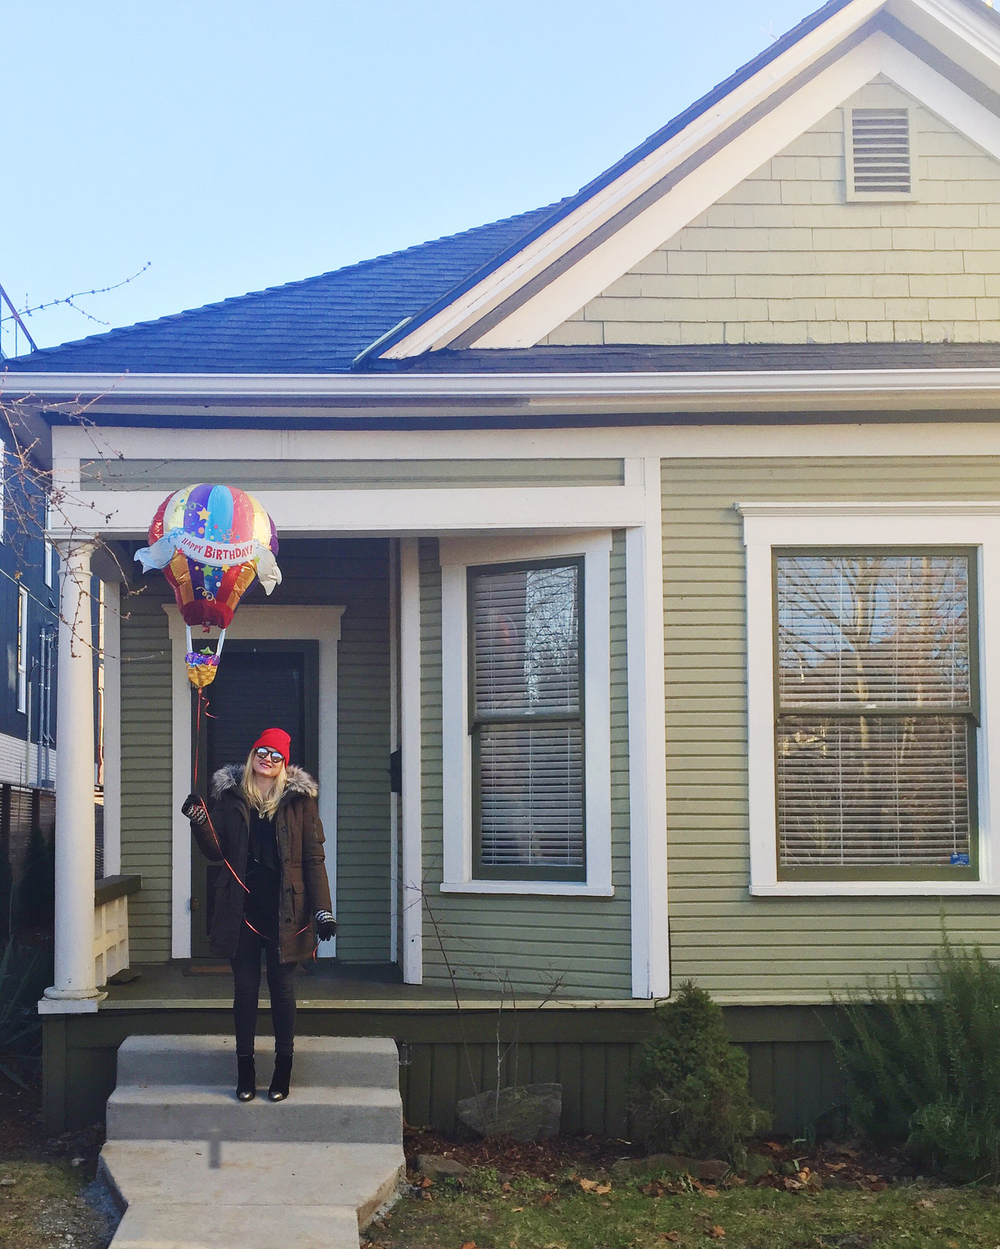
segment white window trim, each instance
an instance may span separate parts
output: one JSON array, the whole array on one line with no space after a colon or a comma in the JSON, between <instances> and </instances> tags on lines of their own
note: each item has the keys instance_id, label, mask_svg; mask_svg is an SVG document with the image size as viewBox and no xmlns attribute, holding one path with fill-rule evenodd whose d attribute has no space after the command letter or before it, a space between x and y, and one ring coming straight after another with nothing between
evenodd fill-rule
<instances>
[{"instance_id":1,"label":"white window trim","mask_svg":"<svg viewBox=\"0 0 1000 1249\"><path fill-rule=\"evenodd\" d=\"M991 732L991 715L1000 713L1000 502L980 503L818 503L814 504L742 503L735 505L743 517L746 550L750 892L754 896L908 896L1000 895L1000 854L995 842L1000 833L1000 786L990 782L1000 775L1000 732ZM968 546L978 549L978 572L981 726L977 736L979 857L981 878L977 881L777 881L774 727L772 547L814 546Z\"/></svg>"},{"instance_id":2,"label":"white window trim","mask_svg":"<svg viewBox=\"0 0 1000 1249\"><path fill-rule=\"evenodd\" d=\"M25 586L19 584L18 591L17 666L17 712L23 714L27 712L27 697L29 650L29 593ZM30 737L30 724L27 731Z\"/></svg>"},{"instance_id":3,"label":"white window trim","mask_svg":"<svg viewBox=\"0 0 1000 1249\"><path fill-rule=\"evenodd\" d=\"M443 893L612 897L613 893L611 866L610 703L610 531L549 538L515 538L444 539L439 545L442 576L442 736L443 795ZM587 880L580 882L525 880L477 880L473 878L472 833L472 753L468 717L467 569L471 566L583 555L584 561L584 644L586 844Z\"/></svg>"}]
</instances>

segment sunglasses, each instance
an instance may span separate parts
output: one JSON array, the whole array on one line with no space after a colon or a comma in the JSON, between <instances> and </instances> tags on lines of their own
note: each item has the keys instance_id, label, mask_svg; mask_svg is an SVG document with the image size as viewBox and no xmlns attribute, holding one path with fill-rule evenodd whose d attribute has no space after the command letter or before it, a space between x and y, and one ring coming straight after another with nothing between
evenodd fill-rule
<instances>
[{"instance_id":1,"label":"sunglasses","mask_svg":"<svg viewBox=\"0 0 1000 1249\"><path fill-rule=\"evenodd\" d=\"M280 752L264 747L259 747L254 752L257 759L262 761L269 760L275 763L284 762L284 756Z\"/></svg>"}]
</instances>

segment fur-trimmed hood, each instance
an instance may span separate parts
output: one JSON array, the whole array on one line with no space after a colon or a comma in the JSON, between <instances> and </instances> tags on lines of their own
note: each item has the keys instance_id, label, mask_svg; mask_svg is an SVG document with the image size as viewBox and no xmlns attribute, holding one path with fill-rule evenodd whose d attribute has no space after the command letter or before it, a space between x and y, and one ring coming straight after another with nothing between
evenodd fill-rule
<instances>
[{"instance_id":1,"label":"fur-trimmed hood","mask_svg":"<svg viewBox=\"0 0 1000 1249\"><path fill-rule=\"evenodd\" d=\"M291 797L302 796L316 799L318 792L318 785L309 773L295 765L289 765L286 769L286 785L282 798L282 802ZM228 764L216 771L212 778L212 796L217 799L225 792L241 790L244 764Z\"/></svg>"}]
</instances>

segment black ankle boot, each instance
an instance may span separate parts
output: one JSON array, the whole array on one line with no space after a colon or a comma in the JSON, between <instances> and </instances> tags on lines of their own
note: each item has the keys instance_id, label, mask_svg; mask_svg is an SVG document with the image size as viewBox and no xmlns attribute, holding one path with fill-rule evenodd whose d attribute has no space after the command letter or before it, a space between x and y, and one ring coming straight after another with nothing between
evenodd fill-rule
<instances>
[{"instance_id":1,"label":"black ankle boot","mask_svg":"<svg viewBox=\"0 0 1000 1249\"><path fill-rule=\"evenodd\" d=\"M292 1061L292 1055L286 1055L276 1054L274 1072L268 1093L269 1100L275 1102L288 1098Z\"/></svg>"},{"instance_id":2,"label":"black ankle boot","mask_svg":"<svg viewBox=\"0 0 1000 1249\"><path fill-rule=\"evenodd\" d=\"M238 1075L236 1096L239 1101L246 1102L254 1099L256 1095L255 1070L254 1056L241 1056L237 1056Z\"/></svg>"}]
</instances>

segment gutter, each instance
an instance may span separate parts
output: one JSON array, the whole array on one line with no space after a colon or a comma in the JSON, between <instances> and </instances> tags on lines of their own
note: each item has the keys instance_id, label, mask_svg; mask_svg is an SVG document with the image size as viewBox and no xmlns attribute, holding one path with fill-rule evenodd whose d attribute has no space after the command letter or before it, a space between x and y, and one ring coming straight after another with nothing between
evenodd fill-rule
<instances>
[{"instance_id":1,"label":"gutter","mask_svg":"<svg viewBox=\"0 0 1000 1249\"><path fill-rule=\"evenodd\" d=\"M1000 368L937 368L925 369L717 371L711 372L496 374L195 374L7 373L2 380L2 398L28 402L51 422L79 417L81 405L87 404L87 416L153 404L169 404L174 411L193 408L202 413L221 407L242 408L254 404L353 409L371 420L374 406L396 412L400 407L480 408L496 413L500 404L509 404L520 412L554 413L705 412L884 412L904 410L1000 410Z\"/></svg>"}]
</instances>

